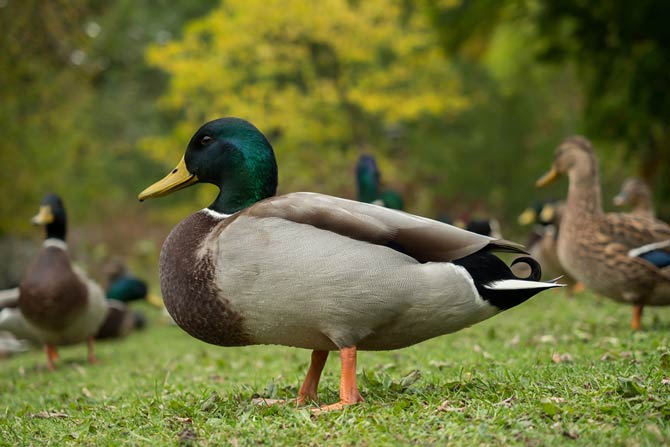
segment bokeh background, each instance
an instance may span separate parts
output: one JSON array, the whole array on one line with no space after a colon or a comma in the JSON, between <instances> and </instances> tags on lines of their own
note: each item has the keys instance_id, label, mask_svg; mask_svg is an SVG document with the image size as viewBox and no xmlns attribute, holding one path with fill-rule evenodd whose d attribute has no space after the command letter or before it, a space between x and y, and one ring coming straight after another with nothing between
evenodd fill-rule
<instances>
[{"instance_id":1,"label":"bokeh background","mask_svg":"<svg viewBox=\"0 0 670 447\"><path fill-rule=\"evenodd\" d=\"M194 187L159 201L139 204L136 194L175 166L194 130L207 120L232 114L252 121L268 136L278 156L281 193L304 190L355 198L354 163L361 153L375 154L380 166L384 185L401 191L408 211L430 217L497 216L506 238L524 240L515 218L526 206L543 197L564 198L565 181L547 191L535 191L533 181L548 168L555 147L565 136L579 132L592 140L600 158L605 206L611 208L611 199L626 176L639 174L651 184L659 216L670 218L670 32L667 1L579 0L420 0L325 0L314 2L295 0L168 0L103 2L90 0L0 0L0 217L1 286L13 286L42 233L28 224L45 191L62 194L70 217L70 242L79 260L95 273L111 255L126 258L132 269L156 283L156 263L162 241L176 221L209 204L213 197L212 187Z\"/></svg>"}]
</instances>

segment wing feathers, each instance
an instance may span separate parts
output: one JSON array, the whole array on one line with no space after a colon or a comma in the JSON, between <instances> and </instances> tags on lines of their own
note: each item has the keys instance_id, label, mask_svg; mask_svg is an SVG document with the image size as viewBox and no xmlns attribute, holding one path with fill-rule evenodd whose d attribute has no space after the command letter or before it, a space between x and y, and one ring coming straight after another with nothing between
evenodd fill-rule
<instances>
[{"instance_id":1,"label":"wing feathers","mask_svg":"<svg viewBox=\"0 0 670 447\"><path fill-rule=\"evenodd\" d=\"M519 245L508 241L498 240L463 230L437 221L374 205L313 193L294 193L267 199L254 205L243 212L258 218L277 217L299 223L307 224L351 238L375 244L400 247L401 251L422 262L435 261L449 261L469 255L489 245L498 250L520 253L525 253Z\"/></svg>"}]
</instances>

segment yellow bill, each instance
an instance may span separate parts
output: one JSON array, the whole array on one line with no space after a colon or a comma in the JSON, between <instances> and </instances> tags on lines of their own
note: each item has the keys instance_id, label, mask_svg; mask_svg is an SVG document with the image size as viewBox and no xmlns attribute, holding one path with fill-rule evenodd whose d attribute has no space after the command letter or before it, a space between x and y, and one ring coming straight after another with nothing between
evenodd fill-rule
<instances>
[{"instance_id":1,"label":"yellow bill","mask_svg":"<svg viewBox=\"0 0 670 447\"><path fill-rule=\"evenodd\" d=\"M519 216L518 219L518 223L521 225L528 225L534 222L536 218L536 211L532 208L528 208L522 212Z\"/></svg>"},{"instance_id":2,"label":"yellow bill","mask_svg":"<svg viewBox=\"0 0 670 447\"><path fill-rule=\"evenodd\" d=\"M554 206L550 205L545 205L542 210L540 214L540 219L544 222L552 222L554 219L556 211L555 210Z\"/></svg>"},{"instance_id":3,"label":"yellow bill","mask_svg":"<svg viewBox=\"0 0 670 447\"><path fill-rule=\"evenodd\" d=\"M559 176L558 172L552 167L550 171L545 174L535 182L535 187L540 188L546 186L556 180Z\"/></svg>"},{"instance_id":4,"label":"yellow bill","mask_svg":"<svg viewBox=\"0 0 670 447\"><path fill-rule=\"evenodd\" d=\"M164 196L197 183L199 179L196 175L190 173L186 167L184 158L182 158L176 167L162 179L148 187L138 195L138 199L142 201L148 198L154 198Z\"/></svg>"},{"instance_id":5,"label":"yellow bill","mask_svg":"<svg viewBox=\"0 0 670 447\"><path fill-rule=\"evenodd\" d=\"M38 214L32 217L31 221L33 225L48 225L54 221L54 216L50 206L46 205L40 206Z\"/></svg>"}]
</instances>

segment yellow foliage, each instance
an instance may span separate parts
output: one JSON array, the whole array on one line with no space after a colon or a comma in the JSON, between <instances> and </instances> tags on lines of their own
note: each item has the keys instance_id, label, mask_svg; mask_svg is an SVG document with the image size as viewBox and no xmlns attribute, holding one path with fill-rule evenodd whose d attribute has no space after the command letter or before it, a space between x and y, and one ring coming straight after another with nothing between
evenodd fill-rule
<instances>
[{"instance_id":1,"label":"yellow foliage","mask_svg":"<svg viewBox=\"0 0 670 447\"><path fill-rule=\"evenodd\" d=\"M325 0L313 3L297 0L227 0L208 15L189 24L180 40L150 47L146 55L148 62L171 74L170 88L162 99L161 107L183 113L184 119L169 136L146 138L142 145L151 155L170 164L174 162L195 129L206 120L228 115L249 119L269 137L277 153L283 190L316 189L333 193L351 189L353 165L359 149L372 147L382 159L389 139L384 133L394 125L430 116L452 115L466 109L470 103L462 93L458 78L439 48L437 37L419 3L409 8L405 2L390 0L374 1Z\"/></svg>"}]
</instances>

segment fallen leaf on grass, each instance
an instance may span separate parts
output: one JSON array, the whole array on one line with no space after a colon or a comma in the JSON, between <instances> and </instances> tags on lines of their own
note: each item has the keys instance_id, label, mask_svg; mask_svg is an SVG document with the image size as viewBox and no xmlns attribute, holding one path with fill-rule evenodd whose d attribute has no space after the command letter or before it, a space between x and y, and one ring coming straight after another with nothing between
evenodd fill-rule
<instances>
[{"instance_id":1,"label":"fallen leaf on grass","mask_svg":"<svg viewBox=\"0 0 670 447\"><path fill-rule=\"evenodd\" d=\"M560 354L556 353L555 352L552 356L552 361L555 363L572 363L573 359L571 355L567 353Z\"/></svg>"},{"instance_id":2,"label":"fallen leaf on grass","mask_svg":"<svg viewBox=\"0 0 670 447\"><path fill-rule=\"evenodd\" d=\"M31 417L36 418L42 418L46 419L53 418L66 418L70 417L68 414L60 411L46 411L46 410L38 413L32 414Z\"/></svg>"},{"instance_id":3,"label":"fallen leaf on grass","mask_svg":"<svg viewBox=\"0 0 670 447\"><path fill-rule=\"evenodd\" d=\"M181 423L187 424L191 424L192 422L192 418L188 417L175 417L175 420Z\"/></svg>"},{"instance_id":4,"label":"fallen leaf on grass","mask_svg":"<svg viewBox=\"0 0 670 447\"><path fill-rule=\"evenodd\" d=\"M501 401L494 404L496 406L504 406L508 408L510 408L513 406L512 401L513 403L516 399L516 397L512 396L510 397L505 399Z\"/></svg>"},{"instance_id":5,"label":"fallen leaf on grass","mask_svg":"<svg viewBox=\"0 0 670 447\"><path fill-rule=\"evenodd\" d=\"M608 361L616 359L617 357L616 355L610 352L607 352L601 356L600 359L602 361Z\"/></svg>"},{"instance_id":6,"label":"fallen leaf on grass","mask_svg":"<svg viewBox=\"0 0 670 447\"><path fill-rule=\"evenodd\" d=\"M209 376L209 378L210 380L216 383L222 383L225 381L224 377L216 374Z\"/></svg>"},{"instance_id":7,"label":"fallen leaf on grass","mask_svg":"<svg viewBox=\"0 0 670 447\"><path fill-rule=\"evenodd\" d=\"M443 361L439 361L431 360L430 362L429 360L429 365L435 367L439 369L442 369L449 366L450 364L447 362Z\"/></svg>"},{"instance_id":8,"label":"fallen leaf on grass","mask_svg":"<svg viewBox=\"0 0 670 447\"><path fill-rule=\"evenodd\" d=\"M566 430L565 429L562 433L562 435L566 437L574 440L579 438L579 433L575 430L570 430L572 431Z\"/></svg>"},{"instance_id":9,"label":"fallen leaf on grass","mask_svg":"<svg viewBox=\"0 0 670 447\"><path fill-rule=\"evenodd\" d=\"M670 383L670 378L666 377L664 377L661 382L661 384L665 385Z\"/></svg>"},{"instance_id":10,"label":"fallen leaf on grass","mask_svg":"<svg viewBox=\"0 0 670 447\"><path fill-rule=\"evenodd\" d=\"M514 334L516 335L509 341L509 346L514 347L518 346L518 345L520 342L520 337L518 334Z\"/></svg>"},{"instance_id":11,"label":"fallen leaf on grass","mask_svg":"<svg viewBox=\"0 0 670 447\"><path fill-rule=\"evenodd\" d=\"M438 411L449 412L463 412L465 411L465 407L455 407L451 406L449 400L444 400L437 409Z\"/></svg>"},{"instance_id":12,"label":"fallen leaf on grass","mask_svg":"<svg viewBox=\"0 0 670 447\"><path fill-rule=\"evenodd\" d=\"M93 398L93 395L90 390L86 387L84 387L83 389L82 387L82 392L85 396L89 398Z\"/></svg>"},{"instance_id":13,"label":"fallen leaf on grass","mask_svg":"<svg viewBox=\"0 0 670 447\"><path fill-rule=\"evenodd\" d=\"M556 339L554 335L548 334L547 335L543 335L539 337L538 341L541 343L546 344L552 344L556 343Z\"/></svg>"}]
</instances>

